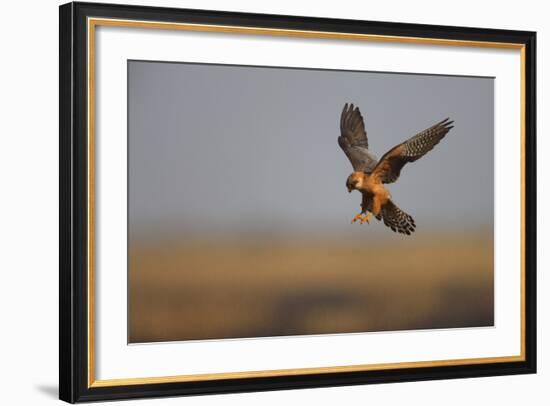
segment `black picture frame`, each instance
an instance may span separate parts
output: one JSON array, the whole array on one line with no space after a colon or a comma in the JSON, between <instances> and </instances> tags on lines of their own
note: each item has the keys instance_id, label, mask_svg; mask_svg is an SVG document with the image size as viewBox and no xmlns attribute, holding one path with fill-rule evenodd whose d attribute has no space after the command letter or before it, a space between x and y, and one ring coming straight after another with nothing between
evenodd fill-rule
<instances>
[{"instance_id":1,"label":"black picture frame","mask_svg":"<svg viewBox=\"0 0 550 406\"><path fill-rule=\"evenodd\" d=\"M59 398L68 402L74 402L167 396L242 392L441 379L536 373L536 32L364 21L240 13L76 2L59 6L60 20L59 48L60 52L59 91L60 158L59 163L60 199L59 214L60 218L59 331ZM87 95L87 17L96 17L152 21L333 32L465 41L477 41L520 44L525 52L524 115L525 148L524 223L525 232L524 281L524 360L512 362L501 362L464 365L435 366L352 372L339 372L185 382L157 383L93 387L89 383L88 322L88 281L86 274L88 259L88 233L87 212L89 199L87 185L87 128L88 122Z\"/></svg>"}]
</instances>

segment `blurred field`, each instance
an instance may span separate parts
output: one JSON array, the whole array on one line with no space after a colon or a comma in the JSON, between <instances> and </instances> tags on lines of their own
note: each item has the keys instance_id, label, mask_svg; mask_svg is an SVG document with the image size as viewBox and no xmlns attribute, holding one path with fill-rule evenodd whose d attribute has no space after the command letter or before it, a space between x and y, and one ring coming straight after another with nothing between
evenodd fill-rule
<instances>
[{"instance_id":1,"label":"blurred field","mask_svg":"<svg viewBox=\"0 0 550 406\"><path fill-rule=\"evenodd\" d=\"M433 235L428 238L393 238L378 242L270 239L263 238L242 240L220 239L207 241L189 240L153 242L144 241L131 243L129 257L129 341L133 343L159 341L359 332L391 330L493 326L493 236L467 235Z\"/></svg>"}]
</instances>

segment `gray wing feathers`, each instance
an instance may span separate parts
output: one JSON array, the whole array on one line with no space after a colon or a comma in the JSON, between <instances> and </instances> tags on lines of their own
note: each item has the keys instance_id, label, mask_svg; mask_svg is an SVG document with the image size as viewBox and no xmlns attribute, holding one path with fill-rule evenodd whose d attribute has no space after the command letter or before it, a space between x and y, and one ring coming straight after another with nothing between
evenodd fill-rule
<instances>
[{"instance_id":1,"label":"gray wing feathers","mask_svg":"<svg viewBox=\"0 0 550 406\"><path fill-rule=\"evenodd\" d=\"M375 169L373 169L373 173L380 178L383 183L394 183L399 177L402 169L406 163L413 162L422 157L434 148L445 136L453 127L453 122L448 118L421 132L402 143L396 146L382 156Z\"/></svg>"},{"instance_id":2,"label":"gray wing feathers","mask_svg":"<svg viewBox=\"0 0 550 406\"><path fill-rule=\"evenodd\" d=\"M340 125L341 134L338 138L338 143L350 161L354 170L369 172L373 170L377 162L376 157L368 151L368 141L367 134L365 130L363 118L358 107L354 107L354 105L346 103L341 114Z\"/></svg>"},{"instance_id":3,"label":"gray wing feathers","mask_svg":"<svg viewBox=\"0 0 550 406\"><path fill-rule=\"evenodd\" d=\"M405 148L402 153L402 156L407 157L410 162L412 162L418 159L434 148L441 140L453 127L453 122L448 118L440 122L414 136L404 143Z\"/></svg>"}]
</instances>

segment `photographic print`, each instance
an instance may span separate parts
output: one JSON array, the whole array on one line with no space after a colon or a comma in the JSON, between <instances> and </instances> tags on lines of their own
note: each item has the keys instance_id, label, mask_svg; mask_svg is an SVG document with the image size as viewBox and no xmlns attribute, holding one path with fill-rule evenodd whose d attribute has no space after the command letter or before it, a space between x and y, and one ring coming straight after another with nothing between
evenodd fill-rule
<instances>
[{"instance_id":1,"label":"photographic print","mask_svg":"<svg viewBox=\"0 0 550 406\"><path fill-rule=\"evenodd\" d=\"M536 36L535 32L137 6L70 3L60 6L60 204L59 365L60 399L72 402L289 389L532 373L536 372Z\"/></svg>"},{"instance_id":2,"label":"photographic print","mask_svg":"<svg viewBox=\"0 0 550 406\"><path fill-rule=\"evenodd\" d=\"M494 77L439 75L129 60L128 67L128 343L351 333L408 330L492 327L494 323Z\"/></svg>"}]
</instances>

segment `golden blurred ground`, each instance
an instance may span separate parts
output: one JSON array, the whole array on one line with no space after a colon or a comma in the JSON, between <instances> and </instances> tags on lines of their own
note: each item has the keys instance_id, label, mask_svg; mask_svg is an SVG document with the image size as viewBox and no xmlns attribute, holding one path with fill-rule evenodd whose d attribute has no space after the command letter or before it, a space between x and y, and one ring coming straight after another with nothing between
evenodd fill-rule
<instances>
[{"instance_id":1,"label":"golden blurred ground","mask_svg":"<svg viewBox=\"0 0 550 406\"><path fill-rule=\"evenodd\" d=\"M376 243L368 242L263 239L239 241L235 240L141 242L132 244L129 253L129 342L142 342L196 339L337 333L413 329L488 326L493 324L493 239L473 234L459 236L439 235L428 238L403 238Z\"/></svg>"}]
</instances>

